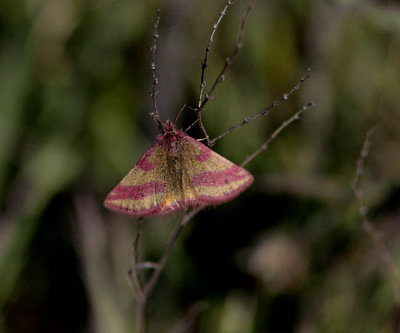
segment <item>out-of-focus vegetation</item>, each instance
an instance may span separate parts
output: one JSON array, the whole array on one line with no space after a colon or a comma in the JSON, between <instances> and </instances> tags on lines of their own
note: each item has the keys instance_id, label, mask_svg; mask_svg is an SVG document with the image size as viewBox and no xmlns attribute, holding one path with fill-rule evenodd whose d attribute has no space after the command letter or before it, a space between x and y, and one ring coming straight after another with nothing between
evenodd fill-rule
<instances>
[{"instance_id":1,"label":"out-of-focus vegetation","mask_svg":"<svg viewBox=\"0 0 400 333\"><path fill-rule=\"evenodd\" d=\"M370 210L369 215L395 262L400 264L400 7L397 1L325 1L259 0L249 19L242 50L204 113L207 129L213 137L247 116L258 112L289 90L310 66L313 75L297 94L264 118L227 136L213 148L237 164L261 145L275 128L306 102L313 100L317 105L280 135L263 154L247 166L256 178L251 188L238 199L200 214L185 229L174 249L149 304L149 332L206 332L225 333L268 332L399 332L400 313L396 290L400 282L393 279L362 226L350 185L366 129L378 125L361 185ZM160 81L159 106L163 119L173 119L182 104L196 105L201 62L211 28L225 1L53 0L3 0L0 5L0 331L5 333L40 332L135 332L135 301L125 277L131 262L131 248L136 220L106 211L101 205L106 194L124 176L158 134L148 114L151 108L149 94L151 82L149 49L156 7L161 6L160 40L157 57ZM218 30L205 77L210 85L233 46L246 1L237 0ZM146 259L156 259L177 219L170 217L146 221L142 249ZM187 110L179 126L188 126L195 116ZM200 137L195 129L190 135Z\"/></svg>"}]
</instances>

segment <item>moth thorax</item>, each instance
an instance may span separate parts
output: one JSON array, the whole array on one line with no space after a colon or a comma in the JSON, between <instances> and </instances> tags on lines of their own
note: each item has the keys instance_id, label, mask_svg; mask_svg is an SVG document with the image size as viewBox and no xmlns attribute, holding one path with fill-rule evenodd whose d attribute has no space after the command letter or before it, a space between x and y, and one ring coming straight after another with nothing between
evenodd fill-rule
<instances>
[{"instance_id":1,"label":"moth thorax","mask_svg":"<svg viewBox=\"0 0 400 333\"><path fill-rule=\"evenodd\" d=\"M170 154L173 156L176 156L178 153L179 144L178 137L174 137L176 136L172 137L169 143L168 149Z\"/></svg>"}]
</instances>

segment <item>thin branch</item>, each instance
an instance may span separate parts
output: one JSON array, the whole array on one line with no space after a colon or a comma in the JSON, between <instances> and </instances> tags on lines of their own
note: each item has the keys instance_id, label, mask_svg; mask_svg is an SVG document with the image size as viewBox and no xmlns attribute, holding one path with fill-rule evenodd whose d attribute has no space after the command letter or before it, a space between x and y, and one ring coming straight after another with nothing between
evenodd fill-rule
<instances>
[{"instance_id":1,"label":"thin branch","mask_svg":"<svg viewBox=\"0 0 400 333\"><path fill-rule=\"evenodd\" d=\"M133 267L128 273L128 277L129 277L138 300L137 323L139 333L145 333L146 329L146 308L147 298L144 292L142 284L140 280L139 268L138 267L139 262L138 253L138 249L140 238L142 234L142 225L143 219L139 218L137 225L136 234L135 238L133 242Z\"/></svg>"},{"instance_id":2,"label":"thin branch","mask_svg":"<svg viewBox=\"0 0 400 333\"><path fill-rule=\"evenodd\" d=\"M207 141L207 144L209 144L209 137L204 126L202 119L202 111L206 103L212 98L217 86L224 81L224 77L226 70L231 66L239 51L242 47L242 41L244 33L244 29L247 21L248 16L250 12L254 6L255 0L250 0L247 7L244 15L241 21L238 33L236 42L235 43L233 52L230 56L225 59L224 65L217 77L212 86L208 92L205 96L201 103L199 99L199 105L197 109L197 115L199 120L199 124L202 131ZM206 56L208 56L207 53L206 51Z\"/></svg>"},{"instance_id":3,"label":"thin branch","mask_svg":"<svg viewBox=\"0 0 400 333\"><path fill-rule=\"evenodd\" d=\"M158 29L160 18L160 9L158 8L156 12L156 18L155 22L153 26L153 41L152 45L150 49L151 55L151 61L152 83L152 88L150 94L152 101L153 106L153 110L150 114L150 116L157 125L162 133L164 132L164 128L159 114L156 97L158 93L158 87L159 81L157 75L156 58L157 42L159 37L158 33Z\"/></svg>"},{"instance_id":4,"label":"thin branch","mask_svg":"<svg viewBox=\"0 0 400 333\"><path fill-rule=\"evenodd\" d=\"M158 279L168 257L168 256L180 233L184 227L197 213L203 209L203 207L197 207L197 208L184 215L173 231L168 241L164 250L157 263L157 267L153 271L148 281L144 287L144 294L146 298L149 296L158 280Z\"/></svg>"},{"instance_id":5,"label":"thin branch","mask_svg":"<svg viewBox=\"0 0 400 333\"><path fill-rule=\"evenodd\" d=\"M280 99L275 101L262 111L249 117L244 118L242 122L235 125L231 127L226 131L219 135L213 139L208 141L208 146L212 146L219 140L225 136L229 134L238 128L247 124L262 116L264 116L268 115L270 110L289 98L295 91L299 90L300 86L310 77L310 74L306 74L308 75L303 76L293 88L288 92L282 95Z\"/></svg>"},{"instance_id":6,"label":"thin branch","mask_svg":"<svg viewBox=\"0 0 400 333\"><path fill-rule=\"evenodd\" d=\"M363 193L360 186L362 176L364 172L365 165L370 151L372 137L375 131L374 127L367 132L359 157L358 156L356 171L354 179L352 183L352 188L357 202L359 213L362 218L362 224L365 231L371 238L378 253L382 260L390 270L392 277L393 289L394 287L397 302L400 302L400 270L396 265L389 250L385 244L385 243L378 231L368 217L368 208L363 199Z\"/></svg>"},{"instance_id":7,"label":"thin branch","mask_svg":"<svg viewBox=\"0 0 400 333\"><path fill-rule=\"evenodd\" d=\"M134 265L133 269L129 271L129 276L138 301L137 317L138 327L138 333L146 333L146 312L148 299L158 280L164 266L167 260L168 256L180 233L185 226L197 213L204 208L200 206L190 212L185 214L175 228L172 233L157 263L149 262L145 262L139 263L138 260L137 250L140 237L142 233L141 226L141 220L139 220L135 239L133 244L134 252ZM143 268L152 268L153 270L147 282L142 284L140 281L140 274L139 269Z\"/></svg>"},{"instance_id":8,"label":"thin branch","mask_svg":"<svg viewBox=\"0 0 400 333\"><path fill-rule=\"evenodd\" d=\"M133 267L130 271L129 269L128 275L132 284L134 290L138 299L143 298L143 288L140 279L138 268L138 247L141 235L142 235L142 219L139 219L137 225L135 238L133 242Z\"/></svg>"},{"instance_id":9,"label":"thin branch","mask_svg":"<svg viewBox=\"0 0 400 333\"><path fill-rule=\"evenodd\" d=\"M228 7L232 4L232 0L228 0L225 5L223 9L220 13L218 18L216 22L213 26L213 29L209 39L207 47L205 52L205 56L203 61L201 64L201 71L200 90L198 104L198 108L200 108L202 102L203 96L204 87L206 86L205 77L205 72L208 62L208 57L212 46L214 42L214 36L217 30L222 19L226 14Z\"/></svg>"},{"instance_id":10,"label":"thin branch","mask_svg":"<svg viewBox=\"0 0 400 333\"><path fill-rule=\"evenodd\" d=\"M227 69L231 66L237 55L239 51L242 47L242 41L244 33L245 26L250 12L254 6L255 0L250 0L240 24L240 26L237 37L236 43L235 43L233 52L230 56L225 59L225 63L219 74L213 84L211 88L206 95L199 108L201 111L204 107L204 106L209 100L212 96L217 86L224 81L224 76Z\"/></svg>"},{"instance_id":11,"label":"thin branch","mask_svg":"<svg viewBox=\"0 0 400 333\"><path fill-rule=\"evenodd\" d=\"M243 167L249 163L261 153L267 149L269 144L289 125L296 120L300 119L301 114L306 110L311 107L315 104L311 102L307 104L306 104L291 117L287 120L282 123L279 128L275 130L272 134L254 153L250 155L242 162L241 166Z\"/></svg>"}]
</instances>

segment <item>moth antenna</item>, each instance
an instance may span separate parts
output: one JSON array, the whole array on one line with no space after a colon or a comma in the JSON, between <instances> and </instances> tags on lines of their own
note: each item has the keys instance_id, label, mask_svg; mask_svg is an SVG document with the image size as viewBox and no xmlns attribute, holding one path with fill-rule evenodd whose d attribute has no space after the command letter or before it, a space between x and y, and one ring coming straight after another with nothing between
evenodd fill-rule
<instances>
[{"instance_id":1,"label":"moth antenna","mask_svg":"<svg viewBox=\"0 0 400 333\"><path fill-rule=\"evenodd\" d=\"M166 132L164 124L160 118L158 114L156 114L153 112L152 112L149 114L150 116L157 126L159 130L162 134Z\"/></svg>"},{"instance_id":2,"label":"moth antenna","mask_svg":"<svg viewBox=\"0 0 400 333\"><path fill-rule=\"evenodd\" d=\"M158 8L156 12L156 18L153 27L153 41L152 45L150 49L151 55L151 62L152 84L152 88L150 94L152 101L153 106L153 110L150 114L150 116L156 123L160 131L164 133L165 131L163 123L159 114L156 97L158 93L158 87L159 81L157 75L156 58L157 42L159 37L158 33L158 29L160 18L160 9Z\"/></svg>"},{"instance_id":3,"label":"moth antenna","mask_svg":"<svg viewBox=\"0 0 400 333\"><path fill-rule=\"evenodd\" d=\"M200 119L196 119L195 121L184 130L185 133L191 129L199 120Z\"/></svg>"},{"instance_id":4,"label":"moth antenna","mask_svg":"<svg viewBox=\"0 0 400 333\"><path fill-rule=\"evenodd\" d=\"M179 112L174 121L175 126L181 114L186 107L187 105L187 103L185 103L181 108Z\"/></svg>"}]
</instances>

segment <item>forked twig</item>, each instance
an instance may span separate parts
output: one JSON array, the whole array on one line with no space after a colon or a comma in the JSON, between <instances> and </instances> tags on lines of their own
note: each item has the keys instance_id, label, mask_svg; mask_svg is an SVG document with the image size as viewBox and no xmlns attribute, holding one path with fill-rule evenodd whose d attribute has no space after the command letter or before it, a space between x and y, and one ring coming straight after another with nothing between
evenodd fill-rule
<instances>
[{"instance_id":1,"label":"forked twig","mask_svg":"<svg viewBox=\"0 0 400 333\"><path fill-rule=\"evenodd\" d=\"M199 104L197 110L197 116L199 120L199 125L209 146L210 141L209 137L203 123L202 118L202 112L207 102L212 98L217 86L223 82L226 71L230 67L237 55L242 46L242 41L244 33L244 29L247 21L248 16L250 12L254 6L255 0L250 0L246 9L244 15L241 20L239 29L233 52L230 56L225 59L225 63L213 84L210 89L204 97L201 102L201 95L199 99ZM205 66L202 71L201 88L200 93L202 96L205 83L203 87L204 76ZM205 60L207 60L209 50L208 52L206 49L206 56ZM213 29L212 38L216 29ZM204 66L202 63L202 67ZM222 18L222 16L219 17Z\"/></svg>"},{"instance_id":2,"label":"forked twig","mask_svg":"<svg viewBox=\"0 0 400 333\"><path fill-rule=\"evenodd\" d=\"M300 119L301 114L309 108L315 105L313 104L315 103L310 102L309 103L305 105L299 110L291 117L287 120L282 123L279 128L277 128L267 140L261 145L259 149L258 149L250 155L242 162L241 166L243 167L247 165L249 163L261 153L267 149L270 142L274 140L284 129L294 121Z\"/></svg>"},{"instance_id":3,"label":"forked twig","mask_svg":"<svg viewBox=\"0 0 400 333\"><path fill-rule=\"evenodd\" d=\"M375 247L378 252L381 259L387 266L390 270L392 277L393 289L394 287L397 302L400 302L400 270L396 265L384 241L378 231L368 217L368 208L363 199L363 193L360 186L362 176L364 172L365 165L370 151L372 137L375 131L375 128L371 128L367 133L359 156L357 160L357 164L355 176L352 183L352 187L357 203L360 216L361 214L363 228L367 234L371 237Z\"/></svg>"},{"instance_id":4,"label":"forked twig","mask_svg":"<svg viewBox=\"0 0 400 333\"><path fill-rule=\"evenodd\" d=\"M206 86L205 77L205 70L208 64L208 57L212 46L214 41L214 36L217 30L222 19L226 14L228 7L232 4L231 0L228 0L225 5L223 9L220 13L218 18L216 22L213 26L213 29L209 39L207 47L205 52L205 56L204 59L201 64L201 69L200 90L198 104L198 108L200 108L202 102L203 96L204 87Z\"/></svg>"},{"instance_id":5,"label":"forked twig","mask_svg":"<svg viewBox=\"0 0 400 333\"><path fill-rule=\"evenodd\" d=\"M203 207L198 207L187 213L185 213L173 231L159 259L156 263L148 262L138 262L137 249L142 234L141 225L141 220L138 221L136 236L133 244L134 252L134 266L128 273L136 296L138 300L138 309L137 313L138 325L138 329L139 333L144 333L146 330L146 317L147 301L157 282L171 250L183 228L197 213L201 211ZM142 284L140 277L140 269L144 268L148 268L153 269L148 280Z\"/></svg>"},{"instance_id":6,"label":"forked twig","mask_svg":"<svg viewBox=\"0 0 400 333\"><path fill-rule=\"evenodd\" d=\"M270 110L275 107L277 106L283 101L287 100L289 97L291 95L300 88L301 84L307 80L310 76L310 74L306 74L308 75L303 76L295 86L288 92L282 95L280 99L275 101L262 111L249 117L244 118L243 121L233 126L232 126L226 131L214 138L208 142L209 146L213 146L216 142L228 134L232 132L238 128L247 124L253 121L259 117L268 115Z\"/></svg>"},{"instance_id":7,"label":"forked twig","mask_svg":"<svg viewBox=\"0 0 400 333\"><path fill-rule=\"evenodd\" d=\"M157 125L159 129L163 134L164 130L164 127L159 114L156 97L158 93L158 87L159 81L157 76L156 59L157 41L159 37L158 33L158 29L160 18L160 9L158 8L156 12L156 18L155 22L153 26L153 41L152 45L150 49L151 55L151 62L152 84L152 88L150 94L152 101L153 106L153 110L150 114L150 116Z\"/></svg>"}]
</instances>

